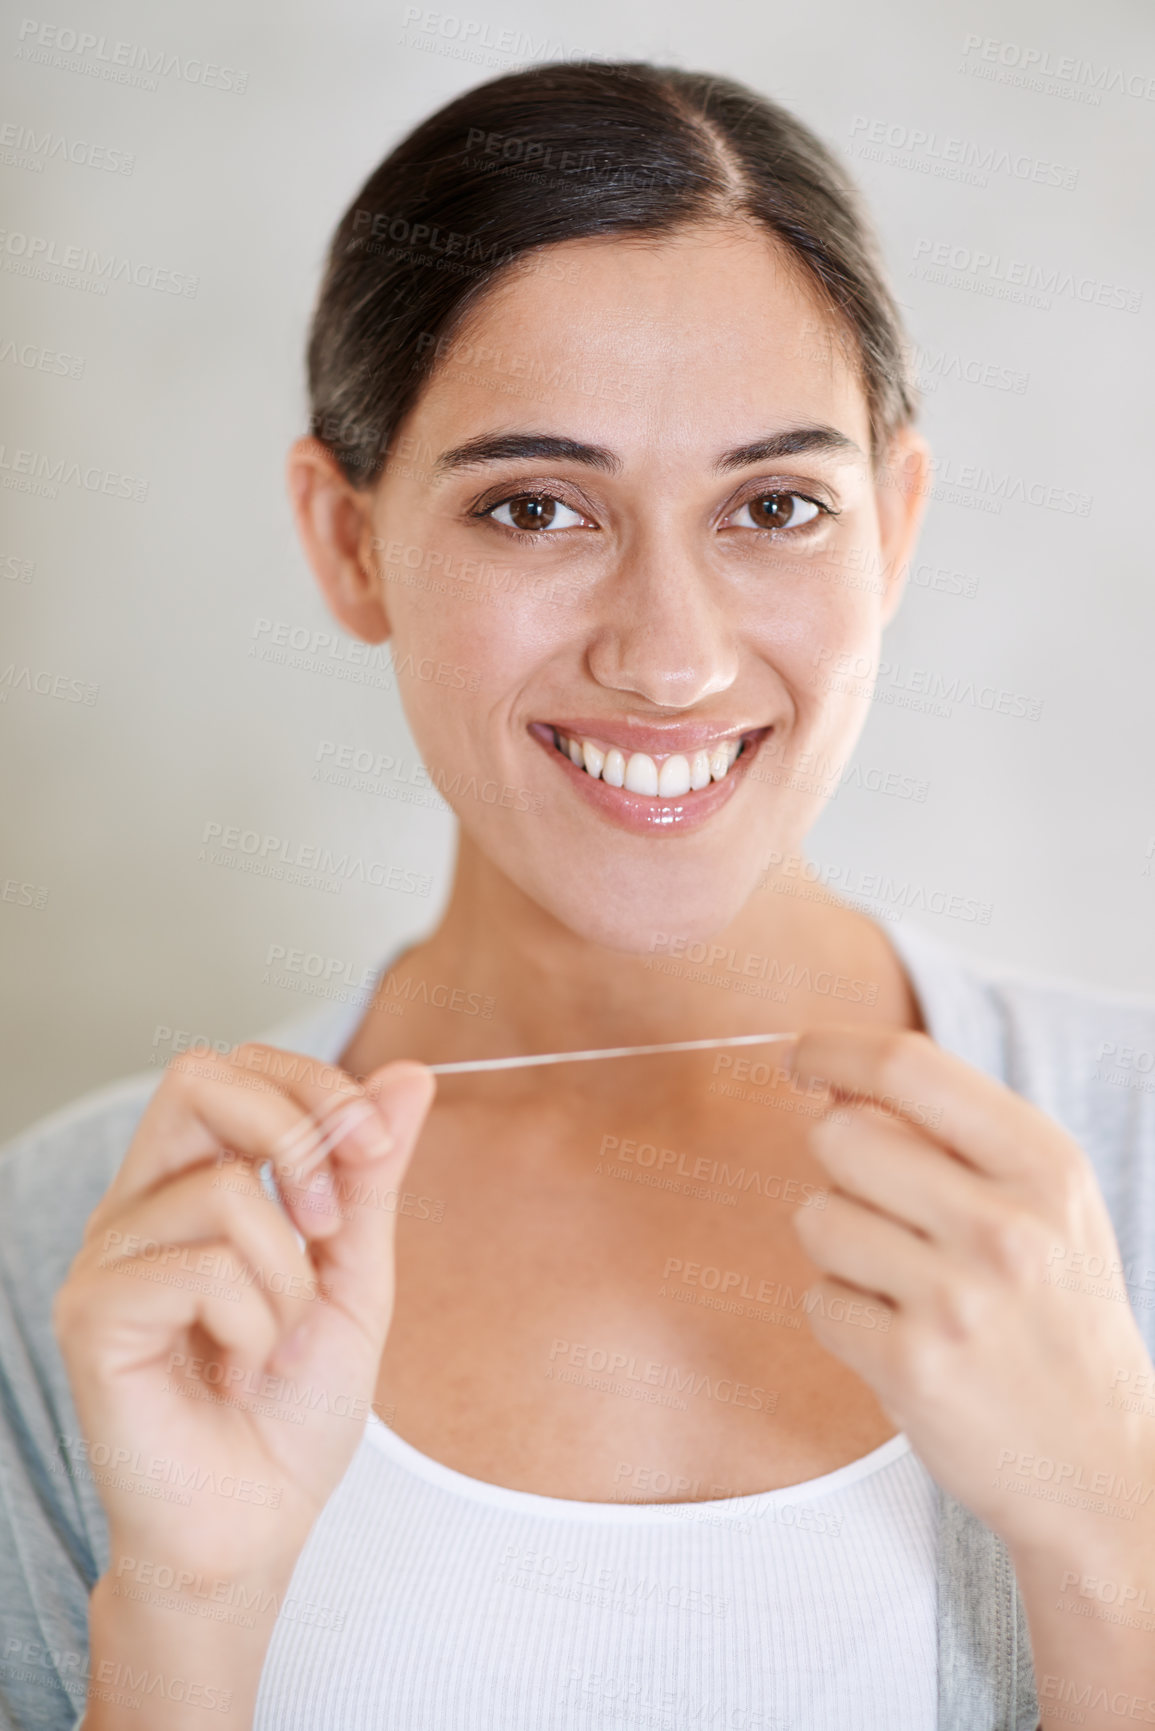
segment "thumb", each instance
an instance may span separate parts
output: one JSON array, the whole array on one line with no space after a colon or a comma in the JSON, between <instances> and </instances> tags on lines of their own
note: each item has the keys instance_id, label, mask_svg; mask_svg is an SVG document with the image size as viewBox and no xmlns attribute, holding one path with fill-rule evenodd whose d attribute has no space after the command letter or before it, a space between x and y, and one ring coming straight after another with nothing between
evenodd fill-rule
<instances>
[{"instance_id":1,"label":"thumb","mask_svg":"<svg viewBox=\"0 0 1155 1731\"><path fill-rule=\"evenodd\" d=\"M392 1310L394 1283L394 1238L404 1179L436 1089L435 1079L426 1066L407 1059L386 1065L366 1078L364 1090L376 1109L385 1132L370 1155L341 1148L332 1154L335 1200L342 1226L331 1236L314 1243L318 1270L330 1297L376 1332L387 1328Z\"/></svg>"},{"instance_id":2,"label":"thumb","mask_svg":"<svg viewBox=\"0 0 1155 1731\"><path fill-rule=\"evenodd\" d=\"M406 1165L433 1099L436 1089L436 1079L426 1066L411 1060L400 1060L388 1064L367 1076L364 1085L365 1093L375 1104L393 1140L395 1154L404 1147Z\"/></svg>"}]
</instances>

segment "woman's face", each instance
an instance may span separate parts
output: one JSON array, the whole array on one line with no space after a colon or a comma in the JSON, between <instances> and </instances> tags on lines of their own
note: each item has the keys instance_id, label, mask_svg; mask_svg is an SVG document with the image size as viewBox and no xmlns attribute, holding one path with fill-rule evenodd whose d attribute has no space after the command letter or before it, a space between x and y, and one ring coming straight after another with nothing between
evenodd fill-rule
<instances>
[{"instance_id":1,"label":"woman's face","mask_svg":"<svg viewBox=\"0 0 1155 1731\"><path fill-rule=\"evenodd\" d=\"M921 442L908 434L897 454L910 468L907 485L879 485L870 465L868 410L852 358L779 248L756 231L701 229L662 239L577 241L551 248L489 292L457 336L441 345L430 381L399 432L389 467L365 505L362 546L377 568L380 633L356 616L362 635L390 635L404 706L419 749L474 845L525 893L580 935L622 951L648 951L655 930L710 937L738 915L773 858L796 851L852 748L868 709L867 681L914 537Z\"/></svg>"}]
</instances>

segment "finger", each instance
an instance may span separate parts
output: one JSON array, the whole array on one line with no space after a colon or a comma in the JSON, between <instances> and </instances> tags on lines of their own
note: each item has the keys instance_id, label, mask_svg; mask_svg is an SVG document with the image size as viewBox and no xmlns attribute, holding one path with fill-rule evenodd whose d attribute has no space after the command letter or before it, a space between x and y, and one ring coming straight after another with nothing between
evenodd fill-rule
<instances>
[{"instance_id":1,"label":"finger","mask_svg":"<svg viewBox=\"0 0 1155 1731\"><path fill-rule=\"evenodd\" d=\"M865 1307L861 1290L831 1275L819 1278L809 1286L808 1324L817 1343L854 1371L872 1388L890 1418L902 1429L902 1422L894 1410L902 1379L897 1374L901 1361L902 1317L884 1297L872 1296ZM863 1325L868 1316L871 1326Z\"/></svg>"},{"instance_id":2,"label":"finger","mask_svg":"<svg viewBox=\"0 0 1155 1731\"><path fill-rule=\"evenodd\" d=\"M339 1108L364 1099L364 1091L344 1072L299 1055L254 1045L240 1048L226 1058L186 1055L174 1061L146 1109L124 1162L90 1222L90 1229L99 1229L134 1196L144 1193L182 1168L238 1154L272 1162L286 1172L286 1199L292 1214L292 1192L304 1189L335 1134L365 1136L365 1125L374 1123L372 1112L363 1103L360 1123L338 1124ZM309 1237L307 1218L297 1222Z\"/></svg>"},{"instance_id":3,"label":"finger","mask_svg":"<svg viewBox=\"0 0 1155 1731\"><path fill-rule=\"evenodd\" d=\"M190 1272L208 1273L206 1243L230 1243L247 1282L265 1292L282 1333L297 1324L305 1307L320 1295L318 1277L308 1254L302 1249L282 1208L266 1194L251 1163L222 1169L195 1168L146 1194L90 1238L81 1257L97 1267L132 1258L153 1267L158 1284Z\"/></svg>"},{"instance_id":4,"label":"finger","mask_svg":"<svg viewBox=\"0 0 1155 1731\"><path fill-rule=\"evenodd\" d=\"M315 1246L316 1265L330 1301L341 1306L374 1344L383 1343L391 1315L394 1291L394 1241L401 1185L435 1092L435 1080L426 1067L408 1060L390 1064L367 1079L366 1088L388 1126L390 1143L387 1153L376 1158L352 1157L339 1148L334 1154L335 1190L342 1217L341 1229Z\"/></svg>"},{"instance_id":5,"label":"finger","mask_svg":"<svg viewBox=\"0 0 1155 1731\"><path fill-rule=\"evenodd\" d=\"M823 1027L800 1035L793 1059L800 1082L825 1081L844 1097L868 1100L906 1120L974 1166L992 1176L1007 1178L1030 1174L1038 1163L1041 1149L1053 1148L1062 1134L1043 1113L997 1081L934 1045L926 1035L890 1027Z\"/></svg>"},{"instance_id":6,"label":"finger","mask_svg":"<svg viewBox=\"0 0 1155 1731\"><path fill-rule=\"evenodd\" d=\"M166 1368L183 1333L197 1325L224 1351L254 1369L267 1362L279 1338L278 1320L264 1293L244 1279L242 1266L231 1246L223 1239L206 1244L212 1273L158 1281L155 1266L132 1257L84 1268L59 1291L52 1316L56 1334L77 1386L89 1386L97 1369L109 1377L151 1366Z\"/></svg>"},{"instance_id":7,"label":"finger","mask_svg":"<svg viewBox=\"0 0 1155 1731\"><path fill-rule=\"evenodd\" d=\"M844 1105L811 1130L810 1146L838 1189L943 1244L970 1246L978 1236L976 1224L989 1200L990 1182L905 1120L864 1105Z\"/></svg>"},{"instance_id":8,"label":"finger","mask_svg":"<svg viewBox=\"0 0 1155 1731\"><path fill-rule=\"evenodd\" d=\"M833 1189L823 1210L799 1210L794 1222L796 1233L809 1257L824 1274L835 1276L864 1293L879 1295L897 1305L910 1306L921 1303L934 1283L942 1264L942 1251L895 1220Z\"/></svg>"}]
</instances>

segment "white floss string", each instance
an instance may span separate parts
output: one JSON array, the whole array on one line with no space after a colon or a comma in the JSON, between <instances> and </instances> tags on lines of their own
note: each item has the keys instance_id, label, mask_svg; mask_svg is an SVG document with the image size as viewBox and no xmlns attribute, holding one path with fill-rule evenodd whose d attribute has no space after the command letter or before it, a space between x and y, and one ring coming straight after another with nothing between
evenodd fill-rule
<instances>
[{"instance_id":1,"label":"white floss string","mask_svg":"<svg viewBox=\"0 0 1155 1731\"><path fill-rule=\"evenodd\" d=\"M516 1056L434 1064L426 1066L433 1074L458 1074L517 1069L528 1067L676 1052L685 1052L737 1046L768 1044L798 1038L797 1033L777 1033L773 1034L752 1034L651 1045Z\"/></svg>"}]
</instances>

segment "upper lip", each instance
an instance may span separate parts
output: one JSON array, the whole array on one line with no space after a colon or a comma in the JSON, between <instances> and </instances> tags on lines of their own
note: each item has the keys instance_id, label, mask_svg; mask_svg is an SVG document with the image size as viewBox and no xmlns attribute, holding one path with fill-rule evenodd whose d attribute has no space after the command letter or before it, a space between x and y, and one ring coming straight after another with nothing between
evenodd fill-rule
<instances>
[{"instance_id":1,"label":"upper lip","mask_svg":"<svg viewBox=\"0 0 1155 1731\"><path fill-rule=\"evenodd\" d=\"M552 717L538 724L579 739L587 739L617 748L627 755L634 752L644 753L656 759L677 754L689 755L728 740L766 731L768 723L730 724L719 721L672 721L668 723L644 722L627 717Z\"/></svg>"}]
</instances>

